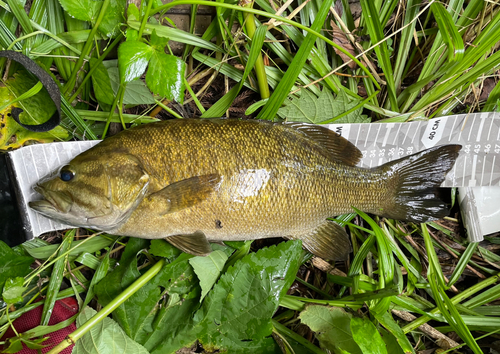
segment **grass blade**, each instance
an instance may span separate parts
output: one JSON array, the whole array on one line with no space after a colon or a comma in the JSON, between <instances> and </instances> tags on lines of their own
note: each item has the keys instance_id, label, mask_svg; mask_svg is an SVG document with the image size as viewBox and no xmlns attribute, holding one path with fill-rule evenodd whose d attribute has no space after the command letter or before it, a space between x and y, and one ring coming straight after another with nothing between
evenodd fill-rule
<instances>
[{"instance_id":1,"label":"grass blade","mask_svg":"<svg viewBox=\"0 0 500 354\"><path fill-rule=\"evenodd\" d=\"M308 33L297 53L278 86L269 99L269 100L257 117L259 119L273 120L276 115L278 110L288 96L291 88L294 84L297 77L307 60L316 40L316 37L310 33ZM320 30L325 20L333 0L328 0L323 2L316 18L310 29L316 31Z\"/></svg>"},{"instance_id":2,"label":"grass blade","mask_svg":"<svg viewBox=\"0 0 500 354\"><path fill-rule=\"evenodd\" d=\"M471 242L467 247L464 253L460 256L459 261L449 280L447 288L448 289L458 280L461 275L477 249L479 243L475 242Z\"/></svg>"},{"instance_id":3,"label":"grass blade","mask_svg":"<svg viewBox=\"0 0 500 354\"><path fill-rule=\"evenodd\" d=\"M244 71L242 78L239 83L239 84L234 87L225 95L204 113L202 114L201 118L205 118L218 117L222 116L231 105L243 86L245 81L259 58L264 41L267 28L268 26L260 25L254 34L247 64Z\"/></svg>"},{"instance_id":4,"label":"grass blade","mask_svg":"<svg viewBox=\"0 0 500 354\"><path fill-rule=\"evenodd\" d=\"M383 29L380 22L378 12L373 1L365 0L360 0L363 12L363 17L366 23L369 34L373 43L380 43L374 48L381 67L385 75L390 105L392 110L398 112L399 110L396 95L395 83L393 79L393 72L390 60L390 56L386 41L384 39Z\"/></svg>"},{"instance_id":5,"label":"grass blade","mask_svg":"<svg viewBox=\"0 0 500 354\"><path fill-rule=\"evenodd\" d=\"M41 321L40 325L44 326L48 325L59 290L64 276L63 277L66 262L67 260L67 255L66 257L62 257L55 262L51 275L49 286L47 292L46 300L44 306ZM61 255L69 250L75 233L75 229L69 231L60 246L59 250L58 255Z\"/></svg>"},{"instance_id":6,"label":"grass blade","mask_svg":"<svg viewBox=\"0 0 500 354\"><path fill-rule=\"evenodd\" d=\"M455 62L459 61L463 58L464 54L464 44L462 39L449 12L447 12L443 5L434 1L431 5L431 9L438 24L438 27L441 32L443 39L447 46L448 50L448 58L450 62Z\"/></svg>"}]
</instances>

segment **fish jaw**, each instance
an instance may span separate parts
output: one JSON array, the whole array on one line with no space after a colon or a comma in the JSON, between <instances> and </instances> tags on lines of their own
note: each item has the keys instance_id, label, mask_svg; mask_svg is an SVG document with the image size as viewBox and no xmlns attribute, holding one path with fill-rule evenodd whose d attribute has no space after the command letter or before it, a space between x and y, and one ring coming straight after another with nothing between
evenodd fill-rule
<instances>
[{"instance_id":1,"label":"fish jaw","mask_svg":"<svg viewBox=\"0 0 500 354\"><path fill-rule=\"evenodd\" d=\"M53 191L44 187L43 184L37 184L34 188L35 191L42 195L44 199L29 202L30 207L39 213L49 218L55 219L59 221L73 225L85 226L85 217L79 215L75 215L73 208L74 206L74 202L71 196L63 191Z\"/></svg>"}]
</instances>

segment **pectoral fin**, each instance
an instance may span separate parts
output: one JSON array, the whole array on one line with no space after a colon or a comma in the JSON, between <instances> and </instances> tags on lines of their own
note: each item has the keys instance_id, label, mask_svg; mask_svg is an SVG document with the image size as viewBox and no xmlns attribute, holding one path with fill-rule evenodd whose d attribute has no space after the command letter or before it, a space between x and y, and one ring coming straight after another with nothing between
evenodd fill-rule
<instances>
[{"instance_id":1,"label":"pectoral fin","mask_svg":"<svg viewBox=\"0 0 500 354\"><path fill-rule=\"evenodd\" d=\"M290 236L287 238L297 239L301 240L304 248L315 255L327 260L345 260L348 254L352 250L348 236L345 231L341 226L334 222L327 220L316 228L306 234Z\"/></svg>"},{"instance_id":2,"label":"pectoral fin","mask_svg":"<svg viewBox=\"0 0 500 354\"><path fill-rule=\"evenodd\" d=\"M196 256L205 256L211 253L212 251L211 247L205 235L200 231L198 231L192 234L184 235L169 236L165 240L182 251Z\"/></svg>"},{"instance_id":3,"label":"pectoral fin","mask_svg":"<svg viewBox=\"0 0 500 354\"><path fill-rule=\"evenodd\" d=\"M207 199L216 188L220 181L220 176L217 174L208 174L210 175L197 176L176 182L171 184L159 191L148 196L148 201L154 205L156 205L161 215L174 212L191 207Z\"/></svg>"}]
</instances>

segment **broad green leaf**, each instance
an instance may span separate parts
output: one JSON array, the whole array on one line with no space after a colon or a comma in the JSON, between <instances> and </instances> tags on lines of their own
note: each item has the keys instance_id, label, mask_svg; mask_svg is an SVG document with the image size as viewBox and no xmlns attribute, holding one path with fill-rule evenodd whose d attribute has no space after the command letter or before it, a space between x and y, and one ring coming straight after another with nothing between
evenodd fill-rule
<instances>
[{"instance_id":1,"label":"broad green leaf","mask_svg":"<svg viewBox=\"0 0 500 354\"><path fill-rule=\"evenodd\" d=\"M142 80L134 80L134 81L127 83L124 94L123 101L124 104L138 105L141 104L154 104L155 102L154 98L150 91L146 85ZM119 72L118 67L109 67L108 72L110 79L112 89L114 94L116 95L118 91L120 84Z\"/></svg>"},{"instance_id":2,"label":"broad green leaf","mask_svg":"<svg viewBox=\"0 0 500 354\"><path fill-rule=\"evenodd\" d=\"M141 275L137 267L137 255L140 251L148 246L149 241L136 238L130 238L118 266L94 287L95 292L101 305L105 306L137 279ZM160 290L153 282L149 282L123 303L113 312L113 319L118 322L127 335L134 340L136 335L142 328L144 320L154 307L160 296Z\"/></svg>"},{"instance_id":3,"label":"broad green leaf","mask_svg":"<svg viewBox=\"0 0 500 354\"><path fill-rule=\"evenodd\" d=\"M220 250L217 250L212 252L212 253L205 257L198 256L190 259L189 261L200 281L200 285L202 290L200 301L200 303L210 290L215 283L219 277L228 258L227 254Z\"/></svg>"},{"instance_id":4,"label":"broad green leaf","mask_svg":"<svg viewBox=\"0 0 500 354\"><path fill-rule=\"evenodd\" d=\"M127 19L130 21L140 21L141 17L139 10L136 5L135 3L130 3L128 7L127 8Z\"/></svg>"},{"instance_id":5,"label":"broad green leaf","mask_svg":"<svg viewBox=\"0 0 500 354\"><path fill-rule=\"evenodd\" d=\"M168 44L169 40L168 38L160 36L159 37L154 29L153 31L150 40L150 45L157 51L162 52L164 53L166 45Z\"/></svg>"},{"instance_id":6,"label":"broad green leaf","mask_svg":"<svg viewBox=\"0 0 500 354\"><path fill-rule=\"evenodd\" d=\"M272 331L271 318L278 306L280 297L285 294L295 277L302 252L301 243L296 241L288 241L272 247L262 249L255 253L247 255L227 270L203 301L202 307L193 315L186 315L190 320L180 327L176 327L174 335L152 347L147 346L152 353L173 353L183 347L189 347L197 340L202 344L205 350L210 351L218 350L233 353L275 353L279 350L274 341L270 336Z\"/></svg>"},{"instance_id":7,"label":"broad green leaf","mask_svg":"<svg viewBox=\"0 0 500 354\"><path fill-rule=\"evenodd\" d=\"M102 5L102 1L88 0L58 0L63 8L71 17L84 21L88 21L94 23L97 18L100 9ZM110 10L108 6L108 12Z\"/></svg>"},{"instance_id":8,"label":"broad green leaf","mask_svg":"<svg viewBox=\"0 0 500 354\"><path fill-rule=\"evenodd\" d=\"M178 256L183 252L178 249L165 240L163 239L153 239L155 240L151 240L151 243L149 252L153 255L163 257L168 259L172 259L177 257Z\"/></svg>"},{"instance_id":9,"label":"broad green leaf","mask_svg":"<svg viewBox=\"0 0 500 354\"><path fill-rule=\"evenodd\" d=\"M149 61L153 53L153 48L142 42L136 41L126 41L121 44L118 49L118 64L120 76L120 81L122 84L130 82L140 77L145 71Z\"/></svg>"},{"instance_id":10,"label":"broad green leaf","mask_svg":"<svg viewBox=\"0 0 500 354\"><path fill-rule=\"evenodd\" d=\"M10 112L13 107L18 107L24 110L20 116L21 123L30 124L40 124L48 120L52 115L56 109L46 90L42 90L28 99L20 101L8 107L0 112L0 150L14 149L22 146L28 142L49 142L65 140L69 137L68 133L63 127L59 126L49 132L39 133L32 132L23 128L10 116ZM29 75L26 71L20 70L11 78L3 82L4 85L0 85L0 106L6 105L31 89L38 82Z\"/></svg>"},{"instance_id":11,"label":"broad green leaf","mask_svg":"<svg viewBox=\"0 0 500 354\"><path fill-rule=\"evenodd\" d=\"M299 317L302 323L306 324L310 329L314 331L322 347L331 350L335 352L341 349L353 354L364 354L356 343L352 334L350 324L352 316L340 308L315 305L311 305L301 312Z\"/></svg>"},{"instance_id":12,"label":"broad green leaf","mask_svg":"<svg viewBox=\"0 0 500 354\"><path fill-rule=\"evenodd\" d=\"M23 300L22 294L27 289L23 285L24 281L24 277L16 277L14 278L8 278L5 282L2 293L2 297L4 302L8 304L12 304L20 302Z\"/></svg>"},{"instance_id":13,"label":"broad green leaf","mask_svg":"<svg viewBox=\"0 0 500 354\"><path fill-rule=\"evenodd\" d=\"M356 343L361 349L364 354L387 354L386 345L376 327L372 322L365 318L357 318L355 317L351 319L350 326L353 338Z\"/></svg>"},{"instance_id":14,"label":"broad green leaf","mask_svg":"<svg viewBox=\"0 0 500 354\"><path fill-rule=\"evenodd\" d=\"M12 278L22 277L26 275L30 272L30 266L34 260L32 257L22 256L17 255L9 246L2 241L0 241L0 290L2 290L7 279Z\"/></svg>"},{"instance_id":15,"label":"broad green leaf","mask_svg":"<svg viewBox=\"0 0 500 354\"><path fill-rule=\"evenodd\" d=\"M2 352L3 353L16 353L22 350L23 348L22 342L20 338L18 337L14 337L9 339L8 339L4 345L5 350L4 348Z\"/></svg>"},{"instance_id":16,"label":"broad green leaf","mask_svg":"<svg viewBox=\"0 0 500 354\"><path fill-rule=\"evenodd\" d=\"M171 296L175 294L180 301L184 295L194 290L198 285L197 279L192 268L187 260L192 256L183 254L173 262L167 265L149 282L114 311L112 316L120 325L129 337L143 344L151 334L153 330L151 326L159 310L157 303L161 299L160 285L164 294ZM130 238L118 266L95 286L94 290L101 305L105 306L141 275L137 267L137 254L148 246L149 241L134 238Z\"/></svg>"},{"instance_id":17,"label":"broad green leaf","mask_svg":"<svg viewBox=\"0 0 500 354\"><path fill-rule=\"evenodd\" d=\"M445 9L443 5L437 2L433 2L430 7L438 24L438 27L441 32L443 40L446 44L448 49L448 60L451 62L456 62L462 59L464 55L465 50L463 41L459 33L452 17L450 13Z\"/></svg>"},{"instance_id":18,"label":"broad green leaf","mask_svg":"<svg viewBox=\"0 0 500 354\"><path fill-rule=\"evenodd\" d=\"M345 112L358 105L359 101L355 100L350 101L345 92L340 91L335 99L329 90L323 90L318 98L308 90L302 90L300 98L294 98L285 106L279 109L278 115L288 121L302 122L320 124L333 118ZM368 117L362 114L362 107L334 122L336 123L365 123L371 121Z\"/></svg>"},{"instance_id":19,"label":"broad green leaf","mask_svg":"<svg viewBox=\"0 0 500 354\"><path fill-rule=\"evenodd\" d=\"M110 77L108 71L104 65L101 62L97 64L97 68L92 75L92 80L94 91L95 96L100 105L104 105L105 110L109 111L110 108L113 103L114 99L113 91L111 86ZM96 66L97 59L91 58L90 62L90 66L92 67Z\"/></svg>"},{"instance_id":20,"label":"broad green leaf","mask_svg":"<svg viewBox=\"0 0 500 354\"><path fill-rule=\"evenodd\" d=\"M99 26L99 31L105 36L109 38L115 37L118 33L119 29L119 25L125 21L124 14L127 2L124 0L110 0L110 2Z\"/></svg>"},{"instance_id":21,"label":"broad green leaf","mask_svg":"<svg viewBox=\"0 0 500 354\"><path fill-rule=\"evenodd\" d=\"M173 55L166 54L162 51L154 51L150 61L148 70L146 76L146 81L147 85L155 95L157 94L170 100L175 100L175 101L183 104L185 88L184 79L186 65L182 60Z\"/></svg>"},{"instance_id":22,"label":"broad green leaf","mask_svg":"<svg viewBox=\"0 0 500 354\"><path fill-rule=\"evenodd\" d=\"M139 341L144 347L150 351L154 350L164 342L166 338L170 338L172 347L181 348L184 344L178 341L182 338L182 332L186 329L186 325L192 317L194 312L200 307L199 299L200 293L200 288L198 287L189 293L181 296L170 296L169 300L166 305L161 307L156 314L155 319L151 327L151 332L147 333L147 337ZM166 351L160 351L160 353L170 353L167 349Z\"/></svg>"},{"instance_id":23,"label":"broad green leaf","mask_svg":"<svg viewBox=\"0 0 500 354\"><path fill-rule=\"evenodd\" d=\"M82 338L77 341L72 353L75 354L114 354L118 353L123 354L148 354L148 351L142 346L128 337L118 324L107 316L104 320L98 323L89 330ZM90 307L86 307L80 314L77 319L77 327L81 326L87 321L94 316L97 312Z\"/></svg>"}]
</instances>

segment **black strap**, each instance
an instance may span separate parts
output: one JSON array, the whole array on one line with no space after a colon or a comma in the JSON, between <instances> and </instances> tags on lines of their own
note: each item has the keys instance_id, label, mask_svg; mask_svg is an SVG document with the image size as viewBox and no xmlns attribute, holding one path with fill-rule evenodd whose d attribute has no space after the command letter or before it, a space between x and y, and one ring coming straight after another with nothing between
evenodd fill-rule
<instances>
[{"instance_id":1,"label":"black strap","mask_svg":"<svg viewBox=\"0 0 500 354\"><path fill-rule=\"evenodd\" d=\"M0 57L5 57L15 61L22 65L27 70L38 78L47 91L50 97L56 106L57 110L49 120L41 124L35 125L27 125L20 122L19 117L20 113L24 111L17 107L12 107L11 114L15 121L25 129L35 132L45 132L53 129L59 125L61 120L61 99L59 87L50 75L31 59L20 53L8 50L6 51L0 51Z\"/></svg>"}]
</instances>

